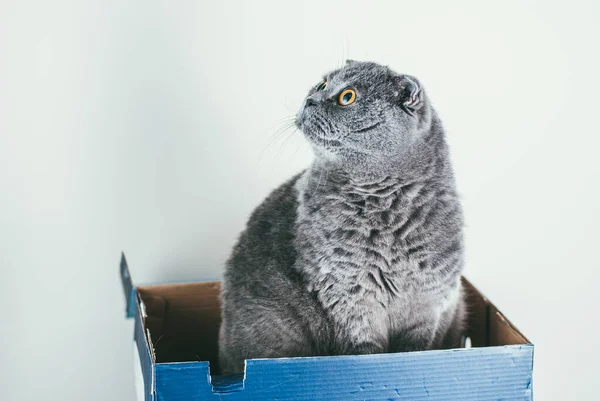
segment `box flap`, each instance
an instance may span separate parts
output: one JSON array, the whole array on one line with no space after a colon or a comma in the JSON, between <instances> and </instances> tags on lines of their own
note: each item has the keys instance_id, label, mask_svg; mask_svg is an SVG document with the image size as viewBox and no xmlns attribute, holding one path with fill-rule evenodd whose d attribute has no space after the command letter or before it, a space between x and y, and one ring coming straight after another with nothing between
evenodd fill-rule
<instances>
[{"instance_id":1,"label":"box flap","mask_svg":"<svg viewBox=\"0 0 600 401\"><path fill-rule=\"evenodd\" d=\"M124 253L122 252L120 264L120 275L124 292L126 305L126 317L131 319L134 315L135 309L135 288L134 288L126 259Z\"/></svg>"},{"instance_id":2,"label":"box flap","mask_svg":"<svg viewBox=\"0 0 600 401\"><path fill-rule=\"evenodd\" d=\"M501 312L463 276L462 281L467 301L467 307L468 313L467 320L468 334L474 347L514 344L532 344Z\"/></svg>"}]
</instances>

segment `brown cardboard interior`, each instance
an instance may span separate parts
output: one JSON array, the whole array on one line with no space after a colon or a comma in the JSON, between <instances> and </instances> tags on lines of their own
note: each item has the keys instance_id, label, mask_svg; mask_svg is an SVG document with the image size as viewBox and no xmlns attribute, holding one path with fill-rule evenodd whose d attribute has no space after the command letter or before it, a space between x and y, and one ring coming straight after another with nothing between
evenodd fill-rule
<instances>
[{"instance_id":1,"label":"brown cardboard interior","mask_svg":"<svg viewBox=\"0 0 600 401\"><path fill-rule=\"evenodd\" d=\"M219 298L220 282L193 283L137 287L139 294L145 305L146 312L145 325L150 332L157 363L192 361L210 361L212 372L218 372L218 333L220 322L220 303ZM530 343L502 314L465 279L463 279L469 310L467 326L467 336L470 337L472 346L477 347L502 345L525 344Z\"/></svg>"}]
</instances>

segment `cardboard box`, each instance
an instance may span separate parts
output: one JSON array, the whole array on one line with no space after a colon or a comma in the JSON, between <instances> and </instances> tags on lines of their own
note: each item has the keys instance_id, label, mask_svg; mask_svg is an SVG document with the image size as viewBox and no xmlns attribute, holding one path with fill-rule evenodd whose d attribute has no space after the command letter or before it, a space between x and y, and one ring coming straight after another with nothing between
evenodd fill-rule
<instances>
[{"instance_id":1,"label":"cardboard box","mask_svg":"<svg viewBox=\"0 0 600 401\"><path fill-rule=\"evenodd\" d=\"M133 286L126 260L123 254L120 268L127 304L127 316L135 319L134 352L136 360L138 399L146 401L255 400L437 400L532 400L533 345L484 297L465 279L464 283L469 297L468 341L473 347L460 349L369 355L246 360L245 374L241 375L220 376L218 364L218 333L220 321L219 282L206 282L140 286Z\"/></svg>"}]
</instances>

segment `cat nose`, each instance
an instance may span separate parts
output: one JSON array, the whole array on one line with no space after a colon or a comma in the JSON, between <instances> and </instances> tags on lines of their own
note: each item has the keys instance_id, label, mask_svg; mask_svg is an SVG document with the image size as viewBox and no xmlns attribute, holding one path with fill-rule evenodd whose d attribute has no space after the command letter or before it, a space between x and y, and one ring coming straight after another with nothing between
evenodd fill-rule
<instances>
[{"instance_id":1,"label":"cat nose","mask_svg":"<svg viewBox=\"0 0 600 401\"><path fill-rule=\"evenodd\" d=\"M307 98L306 103L306 107L312 106L316 106L318 104L316 100L312 98Z\"/></svg>"}]
</instances>

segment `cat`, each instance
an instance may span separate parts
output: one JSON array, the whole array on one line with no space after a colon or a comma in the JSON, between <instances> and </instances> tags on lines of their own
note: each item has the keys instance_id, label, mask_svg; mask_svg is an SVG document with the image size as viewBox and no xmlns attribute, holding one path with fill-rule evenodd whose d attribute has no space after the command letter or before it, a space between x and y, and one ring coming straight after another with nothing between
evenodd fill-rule
<instances>
[{"instance_id":1,"label":"cat","mask_svg":"<svg viewBox=\"0 0 600 401\"><path fill-rule=\"evenodd\" d=\"M222 291L222 323L219 336L219 359L224 374L244 372L244 359L415 351L461 346L465 307L460 278L463 267L463 219L442 125L421 84L415 77L396 73L389 68L372 62L347 61L343 67L330 73L309 92L296 118L296 124L313 147L315 158L310 168L281 185L253 212L226 265Z\"/></svg>"}]
</instances>

